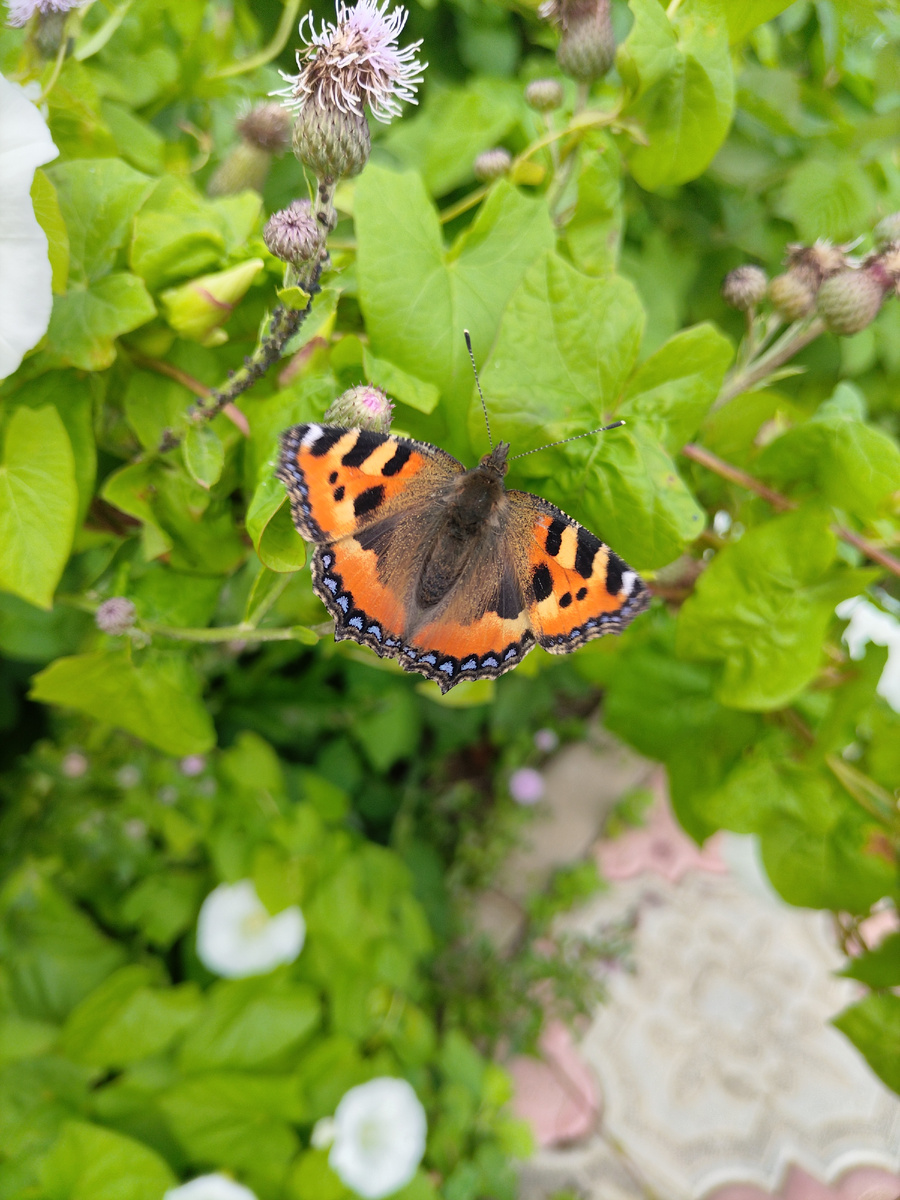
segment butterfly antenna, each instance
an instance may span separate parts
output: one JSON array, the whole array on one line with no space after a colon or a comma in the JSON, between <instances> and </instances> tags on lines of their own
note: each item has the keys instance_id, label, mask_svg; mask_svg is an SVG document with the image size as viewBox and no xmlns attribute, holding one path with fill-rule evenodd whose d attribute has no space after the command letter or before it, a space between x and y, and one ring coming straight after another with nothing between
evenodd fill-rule
<instances>
[{"instance_id":1,"label":"butterfly antenna","mask_svg":"<svg viewBox=\"0 0 900 1200\"><path fill-rule=\"evenodd\" d=\"M487 428L488 435L491 448L493 451L493 444L487 409L480 383L469 330L464 329L464 335L475 378L476 386L480 397Z\"/></svg>"},{"instance_id":2,"label":"butterfly antenna","mask_svg":"<svg viewBox=\"0 0 900 1200\"><path fill-rule=\"evenodd\" d=\"M614 429L625 425L625 420L619 420L606 426L602 427L552 443L537 448L511 457L509 461L530 455L550 448L554 448L581 438L591 436L598 433Z\"/></svg>"}]
</instances>

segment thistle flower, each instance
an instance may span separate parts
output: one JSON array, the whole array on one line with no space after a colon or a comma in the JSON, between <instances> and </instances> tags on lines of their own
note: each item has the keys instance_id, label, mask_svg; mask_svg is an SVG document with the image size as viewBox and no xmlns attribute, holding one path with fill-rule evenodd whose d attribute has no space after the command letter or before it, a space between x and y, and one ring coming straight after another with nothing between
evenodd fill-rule
<instances>
[{"instance_id":1,"label":"thistle flower","mask_svg":"<svg viewBox=\"0 0 900 1200\"><path fill-rule=\"evenodd\" d=\"M282 153L289 147L291 135L291 117L278 102L266 102L247 109L236 121L235 126L239 138L212 176L206 189L211 196L231 195L246 189L262 192L269 172L273 155Z\"/></svg>"},{"instance_id":2,"label":"thistle flower","mask_svg":"<svg viewBox=\"0 0 900 1200\"><path fill-rule=\"evenodd\" d=\"M36 12L43 16L55 13L65 13L84 4L87 0L8 0L8 15L7 22L9 26L16 27L24 26Z\"/></svg>"},{"instance_id":3,"label":"thistle flower","mask_svg":"<svg viewBox=\"0 0 900 1200\"><path fill-rule=\"evenodd\" d=\"M122 635L126 633L134 626L137 614L135 606L128 598L116 596L108 599L99 606L95 615L95 622L98 628L103 632L110 635Z\"/></svg>"},{"instance_id":4,"label":"thistle flower","mask_svg":"<svg viewBox=\"0 0 900 1200\"><path fill-rule=\"evenodd\" d=\"M407 11L400 6L388 15L389 0L360 0L352 7L336 0L336 23L322 23L321 32L316 33L311 12L301 21L299 31L305 47L296 54L298 70L297 76L281 75L290 86L273 94L283 96L286 106L300 113L311 101L323 108L361 116L367 104L375 120L386 124L401 113L400 101L417 103L415 92L427 64L416 59L421 40L400 50L397 40L407 20ZM304 36L304 25L309 22L309 39Z\"/></svg>"},{"instance_id":5,"label":"thistle flower","mask_svg":"<svg viewBox=\"0 0 900 1200\"><path fill-rule=\"evenodd\" d=\"M496 147L480 153L473 162L473 173L480 182L490 182L507 174L512 163L512 157L509 151L503 147Z\"/></svg>"},{"instance_id":6,"label":"thistle flower","mask_svg":"<svg viewBox=\"0 0 900 1200\"><path fill-rule=\"evenodd\" d=\"M562 105L564 98L563 88L557 80L552 78L543 78L534 80L528 84L525 90L525 101L533 109L539 112L547 112L555 110Z\"/></svg>"},{"instance_id":7,"label":"thistle flower","mask_svg":"<svg viewBox=\"0 0 900 1200\"><path fill-rule=\"evenodd\" d=\"M615 47L610 10L610 0L546 0L538 9L540 16L556 24L563 33L557 52L557 60L562 70L573 79L588 83L605 75L611 67L615 57Z\"/></svg>"},{"instance_id":8,"label":"thistle flower","mask_svg":"<svg viewBox=\"0 0 900 1200\"><path fill-rule=\"evenodd\" d=\"M865 268L857 270L846 268L829 277L819 289L816 300L818 311L830 331L842 336L849 336L859 332L871 324L879 312L887 290L891 286L890 281L885 282L880 272Z\"/></svg>"}]
</instances>

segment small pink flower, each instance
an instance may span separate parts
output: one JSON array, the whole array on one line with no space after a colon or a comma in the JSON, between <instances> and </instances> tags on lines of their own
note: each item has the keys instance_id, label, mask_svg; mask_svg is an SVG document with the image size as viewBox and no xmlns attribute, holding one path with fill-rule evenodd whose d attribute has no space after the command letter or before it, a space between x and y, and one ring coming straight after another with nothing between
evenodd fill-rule
<instances>
[{"instance_id":1,"label":"small pink flower","mask_svg":"<svg viewBox=\"0 0 900 1200\"><path fill-rule=\"evenodd\" d=\"M179 768L182 774L188 777L194 777L202 773L206 768L206 759L201 755L188 755L180 761Z\"/></svg>"},{"instance_id":2,"label":"small pink flower","mask_svg":"<svg viewBox=\"0 0 900 1200\"><path fill-rule=\"evenodd\" d=\"M85 775L88 769L89 765L88 759L81 752L75 751L70 751L64 758L61 765L62 772L68 779L76 779Z\"/></svg>"},{"instance_id":3,"label":"small pink flower","mask_svg":"<svg viewBox=\"0 0 900 1200\"><path fill-rule=\"evenodd\" d=\"M556 750L559 744L559 738L554 730L548 728L544 728L535 732L533 740L536 748L543 753L551 753Z\"/></svg>"},{"instance_id":4,"label":"small pink flower","mask_svg":"<svg viewBox=\"0 0 900 1200\"><path fill-rule=\"evenodd\" d=\"M509 792L515 802L524 806L530 806L536 804L543 798L546 789L544 778L539 771L529 767L522 767L513 772L509 780Z\"/></svg>"}]
</instances>

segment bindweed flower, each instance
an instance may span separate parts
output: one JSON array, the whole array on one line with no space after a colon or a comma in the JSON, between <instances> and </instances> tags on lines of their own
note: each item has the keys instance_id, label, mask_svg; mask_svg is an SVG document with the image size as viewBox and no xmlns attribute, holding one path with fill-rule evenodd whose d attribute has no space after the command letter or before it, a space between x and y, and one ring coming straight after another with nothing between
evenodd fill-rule
<instances>
[{"instance_id":1,"label":"bindweed flower","mask_svg":"<svg viewBox=\"0 0 900 1200\"><path fill-rule=\"evenodd\" d=\"M768 280L766 274L761 268L751 265L744 265L729 272L724 279L721 291L723 298L727 304L740 311L747 311L761 302L766 296Z\"/></svg>"},{"instance_id":2,"label":"bindweed flower","mask_svg":"<svg viewBox=\"0 0 900 1200\"><path fill-rule=\"evenodd\" d=\"M389 433L394 405L381 389L371 385L362 385L347 390L335 400L326 412L324 418L325 422L350 428L359 428L382 433Z\"/></svg>"},{"instance_id":3,"label":"bindweed flower","mask_svg":"<svg viewBox=\"0 0 900 1200\"><path fill-rule=\"evenodd\" d=\"M264 240L271 253L283 261L297 267L318 258L322 249L322 235L314 217L309 200L295 200L288 208L274 213L264 228Z\"/></svg>"},{"instance_id":4,"label":"bindweed flower","mask_svg":"<svg viewBox=\"0 0 900 1200\"><path fill-rule=\"evenodd\" d=\"M52 160L58 153L43 119L22 88L0 76L0 379L6 378L18 368L26 352L36 345L46 332L52 307L51 272L46 236L36 220L30 193L36 168Z\"/></svg>"},{"instance_id":5,"label":"bindweed flower","mask_svg":"<svg viewBox=\"0 0 900 1200\"><path fill-rule=\"evenodd\" d=\"M400 50L397 41L408 15L402 6L388 14L389 0L359 0L353 7L336 0L336 23L324 23L316 34L312 12L300 23L300 34L306 46L297 53L298 75L281 74L289 86L273 94L283 97L283 103L296 113L293 140L295 155L323 181L329 182L359 174L368 159L371 143L365 115L366 106L376 120L386 124L401 113L401 101L417 103L415 92L426 65L415 57L421 41ZM308 21L309 39L303 32Z\"/></svg>"},{"instance_id":6,"label":"bindweed flower","mask_svg":"<svg viewBox=\"0 0 900 1200\"><path fill-rule=\"evenodd\" d=\"M187 1183L168 1190L164 1194L163 1200L257 1200L255 1192L220 1173L211 1173L196 1178Z\"/></svg>"},{"instance_id":7,"label":"bindweed flower","mask_svg":"<svg viewBox=\"0 0 900 1200\"><path fill-rule=\"evenodd\" d=\"M561 107L564 97L562 85L554 78L544 78L531 81L525 88L525 101L531 108L539 112L550 112Z\"/></svg>"},{"instance_id":8,"label":"bindweed flower","mask_svg":"<svg viewBox=\"0 0 900 1200\"><path fill-rule=\"evenodd\" d=\"M512 161L512 157L509 151L502 147L496 147L485 151L478 155L473 164L473 173L480 182L490 182L503 176L509 171Z\"/></svg>"},{"instance_id":9,"label":"bindweed flower","mask_svg":"<svg viewBox=\"0 0 900 1200\"><path fill-rule=\"evenodd\" d=\"M850 621L843 634L851 659L858 660L864 658L866 645L870 640L874 644L888 647L888 659L878 683L876 690L896 712L900 712L900 621L894 616L878 608L862 596L856 596L841 602L835 610L838 618Z\"/></svg>"},{"instance_id":10,"label":"bindweed flower","mask_svg":"<svg viewBox=\"0 0 900 1200\"><path fill-rule=\"evenodd\" d=\"M53 14L66 13L84 4L87 0L8 0L8 25L15 27L24 26L36 13L42 16Z\"/></svg>"},{"instance_id":11,"label":"bindweed flower","mask_svg":"<svg viewBox=\"0 0 900 1200\"><path fill-rule=\"evenodd\" d=\"M167 323L182 337L208 347L220 345L228 340L227 333L221 327L247 292L265 263L261 258L253 258L218 272L199 277L189 282L163 291L160 295Z\"/></svg>"},{"instance_id":12,"label":"bindweed flower","mask_svg":"<svg viewBox=\"0 0 900 1200\"><path fill-rule=\"evenodd\" d=\"M108 599L98 606L95 616L95 622L98 628L104 633L115 636L125 634L134 626L137 614L134 603L125 597L117 596Z\"/></svg>"},{"instance_id":13,"label":"bindweed flower","mask_svg":"<svg viewBox=\"0 0 900 1200\"><path fill-rule=\"evenodd\" d=\"M389 1077L380 1077L353 1088L344 1094L337 1107L334 1118L320 1121L313 1132L313 1144L321 1148L331 1142L329 1165L345 1185L367 1200L374 1200L391 1195L412 1180L425 1152L427 1123L425 1111L413 1088L406 1080Z\"/></svg>"},{"instance_id":14,"label":"bindweed flower","mask_svg":"<svg viewBox=\"0 0 900 1200\"><path fill-rule=\"evenodd\" d=\"M543 798L546 789L544 779L540 772L531 767L522 767L513 772L509 780L509 787L510 795L516 803L525 806L531 806L537 803Z\"/></svg>"},{"instance_id":15,"label":"bindweed flower","mask_svg":"<svg viewBox=\"0 0 900 1200\"><path fill-rule=\"evenodd\" d=\"M305 922L299 907L293 905L272 917L264 907L251 880L247 879L231 885L222 883L207 896L201 907L197 924L196 946L198 958L210 971L226 978L241 978L268 973L279 965L294 962L304 946L306 930Z\"/></svg>"}]
</instances>

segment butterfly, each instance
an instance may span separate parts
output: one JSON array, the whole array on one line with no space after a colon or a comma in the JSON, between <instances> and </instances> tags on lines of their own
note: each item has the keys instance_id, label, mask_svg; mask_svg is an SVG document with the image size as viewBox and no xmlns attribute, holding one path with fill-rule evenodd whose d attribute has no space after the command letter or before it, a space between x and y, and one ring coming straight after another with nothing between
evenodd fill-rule
<instances>
[{"instance_id":1,"label":"butterfly","mask_svg":"<svg viewBox=\"0 0 900 1200\"><path fill-rule=\"evenodd\" d=\"M335 620L335 641L351 639L436 682L444 694L464 679L495 678L516 666L537 643L553 654L569 653L604 633L620 633L650 602L643 580L600 539L542 497L505 488L509 445L501 442L471 470L434 445L394 435L308 422L283 432L277 475L287 488L294 526L315 548L311 566L314 589Z\"/></svg>"}]
</instances>

